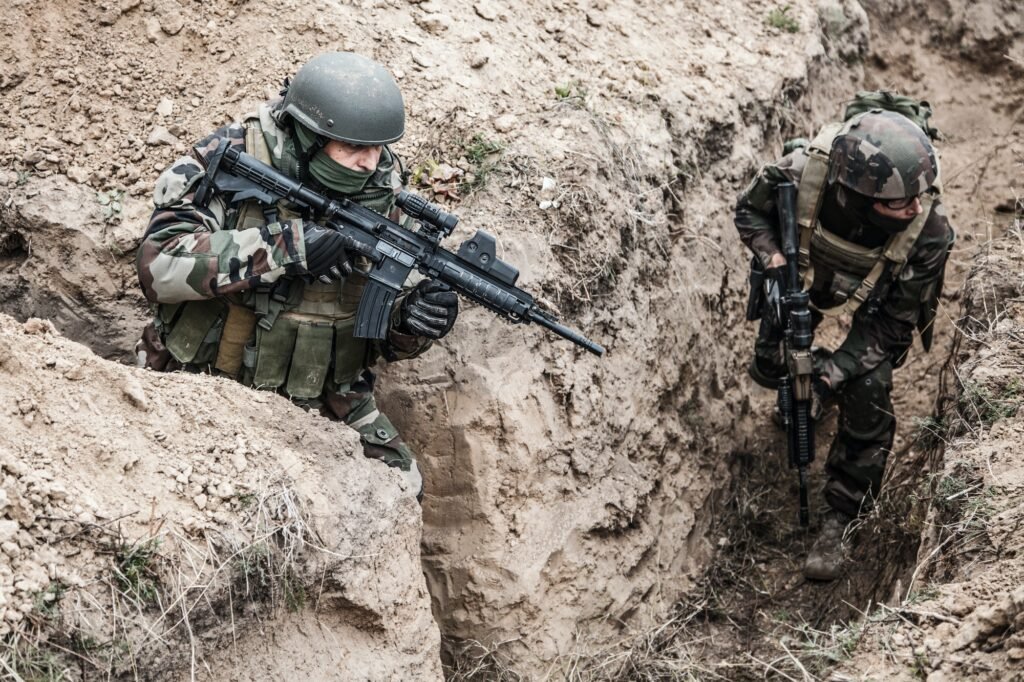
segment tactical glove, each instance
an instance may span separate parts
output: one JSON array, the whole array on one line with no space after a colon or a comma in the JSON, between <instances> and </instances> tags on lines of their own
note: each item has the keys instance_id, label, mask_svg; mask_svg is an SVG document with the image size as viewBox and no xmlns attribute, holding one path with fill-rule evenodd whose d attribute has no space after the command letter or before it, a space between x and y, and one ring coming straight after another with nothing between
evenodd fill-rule
<instances>
[{"instance_id":1,"label":"tactical glove","mask_svg":"<svg viewBox=\"0 0 1024 682\"><path fill-rule=\"evenodd\" d=\"M306 254L304 274L314 277L325 283L329 283L333 280L339 280L351 273L351 267L349 263L349 255L343 245L344 241L341 235L337 231L323 227L314 223L305 223L303 237Z\"/></svg>"},{"instance_id":2,"label":"tactical glove","mask_svg":"<svg viewBox=\"0 0 1024 682\"><path fill-rule=\"evenodd\" d=\"M835 394L830 385L823 380L820 375L816 373L813 378L812 385L811 415L814 420L821 419L831 405L834 398Z\"/></svg>"},{"instance_id":3,"label":"tactical glove","mask_svg":"<svg viewBox=\"0 0 1024 682\"><path fill-rule=\"evenodd\" d=\"M423 280L404 300L400 310L398 330L404 333L435 339L443 338L452 328L458 315L458 296L444 284L435 280Z\"/></svg>"}]
</instances>

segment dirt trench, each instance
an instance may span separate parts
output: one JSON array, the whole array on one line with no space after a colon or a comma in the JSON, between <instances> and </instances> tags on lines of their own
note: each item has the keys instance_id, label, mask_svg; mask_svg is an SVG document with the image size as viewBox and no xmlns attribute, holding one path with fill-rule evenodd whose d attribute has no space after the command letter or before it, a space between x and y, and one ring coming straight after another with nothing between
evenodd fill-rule
<instances>
[{"instance_id":1,"label":"dirt trench","mask_svg":"<svg viewBox=\"0 0 1024 682\"><path fill-rule=\"evenodd\" d=\"M865 679L1012 679L1022 653L1013 620L1019 610L1011 576L1020 574L1012 560L999 571L974 567L978 556L997 555L1020 543L1015 527L1007 527L1020 513L1016 474L1009 463L988 477L979 461L977 440L1002 448L997 434L1018 433L1019 420L1009 419L985 435L989 407L1012 415L1016 392L1002 377L1006 364L1020 361L1007 351L999 359L990 348L1013 344L1016 315L1005 312L1000 301L1012 301L1024 253L1019 251L1024 143L1024 106L1022 18L1019 8L1003 13L997 30L986 7L867 2L873 32L861 84L866 89L890 89L931 101L940 130L945 200L959 237L949 264L935 343L929 354L916 342L907 363L896 372L893 396L899 428L883 491L874 511L854 525L848 539L850 562L842 578L831 584L808 583L799 572L814 536L796 527L796 481L784 467L784 443L771 434L736 455L731 464L731 486L711 512L718 520L708 533L719 549L697 587L678 603L673 619L635 635L616 650L627 661L615 670L631 679L788 679L847 681ZM818 428L818 459L812 473L820 489L822 462L836 427L834 412ZM760 397L751 411L770 433L770 398ZM837 101L834 90L810 90L807 98L826 108ZM842 341L842 329L824 330L816 341L827 344ZM962 416L981 391L988 391L970 416ZM587 670L581 679L615 679ZM996 282L992 274L1001 267L1009 279Z\"/></svg>"},{"instance_id":2,"label":"dirt trench","mask_svg":"<svg viewBox=\"0 0 1024 682\"><path fill-rule=\"evenodd\" d=\"M31 242L11 236L0 245L0 270L11 279L5 311L54 317L62 331L108 357L129 357L133 334L146 316L131 275L130 252L145 220L145 197L156 169L239 107L263 98L268 73L283 77L309 52L325 48L339 24L352 30L345 45L374 44L373 55L398 69L411 106L410 158L423 158L421 191L466 194L458 208L465 222L496 231L510 261L523 264L524 282L542 291L547 303L611 348L603 366L529 330L492 325L484 311L467 310L452 337L414 365L383 371L381 403L420 453L428 481L422 554L437 619L446 638L451 677L542 677L545 671L593 668L591 679L622 668L599 668L620 642L679 613L651 648L735 679L709 662L719 658L738 674L764 672L748 655L771 662L790 625L807 623L820 630L849 619L853 607L892 590L913 557L917 535L887 526L875 556L862 556L850 578L832 589L804 585L797 572L808 539L795 528L794 488L766 419L770 398L752 391L742 372L753 331L741 322L745 260L730 225L730 201L761 161L775 155L785 137L807 134L834 115L859 82L930 98L950 139L942 146L954 218L961 234L960 267L974 242L985 240L1014 187L1009 161L1021 139L1012 125L1022 106L1015 70L994 55L1019 49L977 12L945 7L961 24L946 26L942 12L906 3L872 3L873 25L898 26L907 17L928 30L875 33L868 52L861 8L855 3L793 3L798 38L764 23L770 3L676 8L668 25L646 4L544 3L503 9L467 1L450 10L429 4L375 3L374 20L396 26L383 41L349 9L325 6L321 19L306 21L252 2L253 19L287 21L300 49L251 53L218 45L212 25L231 25L242 46L264 34L229 2L205 7L159 3L115 3L84 11L60 57L72 64L50 85L67 105L51 128L36 122L2 143L12 154L6 185L53 181L46 194L82 189L76 205L91 212L89 243L36 249L38 269L28 266ZM135 32L172 57L173 80L146 50L129 42L105 57L162 85L131 108L114 89L95 102L74 101L83 81L98 72L74 41L95 24L103 31ZM912 443L913 417L927 417L951 326L945 317L931 357L916 353L898 376L897 409L901 418L897 479L926 458ZM26 99L41 108L48 93L33 82L34 71L54 55L22 46L0 79L8 90L28 81ZM103 133L126 127L127 145L140 144L157 124L178 141L153 145L145 162L104 143ZM66 209L52 206L26 230L37 238L64 234ZM230 66L237 77L214 75L190 62L197 50ZM70 159L49 154L50 136L72 137ZM474 142L502 141L502 151L483 154ZM163 115L161 97L173 100L174 116ZM218 101L211 110L198 98L208 92ZM115 159L94 167L97 150ZM122 192L93 202L93 192ZM92 252L84 269L74 255ZM33 20L54 21L49 9ZM65 175L85 184L58 184ZM980 111L976 101L1001 103Z\"/></svg>"}]
</instances>

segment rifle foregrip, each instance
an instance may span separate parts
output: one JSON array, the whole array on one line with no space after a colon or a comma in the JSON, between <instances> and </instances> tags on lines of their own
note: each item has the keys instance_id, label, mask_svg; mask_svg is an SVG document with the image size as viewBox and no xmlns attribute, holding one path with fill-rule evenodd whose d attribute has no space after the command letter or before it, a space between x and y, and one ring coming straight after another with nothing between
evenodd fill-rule
<instances>
[{"instance_id":1,"label":"rifle foregrip","mask_svg":"<svg viewBox=\"0 0 1024 682\"><path fill-rule=\"evenodd\" d=\"M391 313L398 293L392 288L370 279L365 287L357 311L353 334L354 338L382 339L386 337L390 324Z\"/></svg>"}]
</instances>

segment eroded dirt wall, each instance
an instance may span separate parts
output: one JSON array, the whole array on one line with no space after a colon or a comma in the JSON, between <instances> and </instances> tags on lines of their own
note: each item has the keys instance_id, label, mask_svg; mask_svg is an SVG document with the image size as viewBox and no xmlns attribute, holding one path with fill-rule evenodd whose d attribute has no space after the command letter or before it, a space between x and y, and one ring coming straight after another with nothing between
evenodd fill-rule
<instances>
[{"instance_id":1,"label":"eroded dirt wall","mask_svg":"<svg viewBox=\"0 0 1024 682\"><path fill-rule=\"evenodd\" d=\"M782 138L824 118L819 100L804 100L811 85L849 95L866 49L865 15L855 2L792 3L784 13L775 3L523 2L510 7L491 2L250 3L154 1L86 4L24 1L0 14L8 41L1 47L0 88L17 105L0 112L3 183L19 203L40 195L38 185L66 175L106 226L68 256L22 246L45 232L17 215L3 224L13 258L4 263L8 277L26 292L9 309L23 316L41 311L58 320L62 330L101 349L127 343L142 317L131 269L132 238L144 228L147 196L157 172L196 139L276 92L280 81L313 53L329 49L355 49L384 62L397 74L408 104L409 132L397 150L407 155L419 189L451 197L464 222L456 238L479 226L498 235L504 257L522 268L522 284L610 351L603 361L583 354L535 329L496 324L483 310L466 310L452 335L421 360L381 372L382 405L420 452L426 477L424 555L436 616L449 638L496 645L524 671L542 671L582 642L605 642L624 624L659 618L705 566L712 494L726 485L729 453L747 448L761 422L752 421L744 369L751 330L741 319L746 259L731 225L731 202L759 162L778 153ZM68 322L81 307L96 311L122 294L128 315L101 317L116 329L101 346L89 326ZM38 303L83 269L112 276L114 293L92 286L74 288L51 309Z\"/></svg>"}]
</instances>

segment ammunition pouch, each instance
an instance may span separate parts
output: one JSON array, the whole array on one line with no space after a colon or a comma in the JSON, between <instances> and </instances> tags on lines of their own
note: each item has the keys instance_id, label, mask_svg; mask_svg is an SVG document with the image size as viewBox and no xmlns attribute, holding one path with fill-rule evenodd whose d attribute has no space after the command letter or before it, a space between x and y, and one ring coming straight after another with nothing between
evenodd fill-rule
<instances>
[{"instance_id":1,"label":"ammunition pouch","mask_svg":"<svg viewBox=\"0 0 1024 682\"><path fill-rule=\"evenodd\" d=\"M216 349L220 339L227 308L226 303L219 299L208 299L197 301L190 301L170 307L171 309L161 312L161 319L166 314L174 319L164 321L170 329L164 339L164 344L175 360L183 364L204 365L211 364L216 356Z\"/></svg>"}]
</instances>

